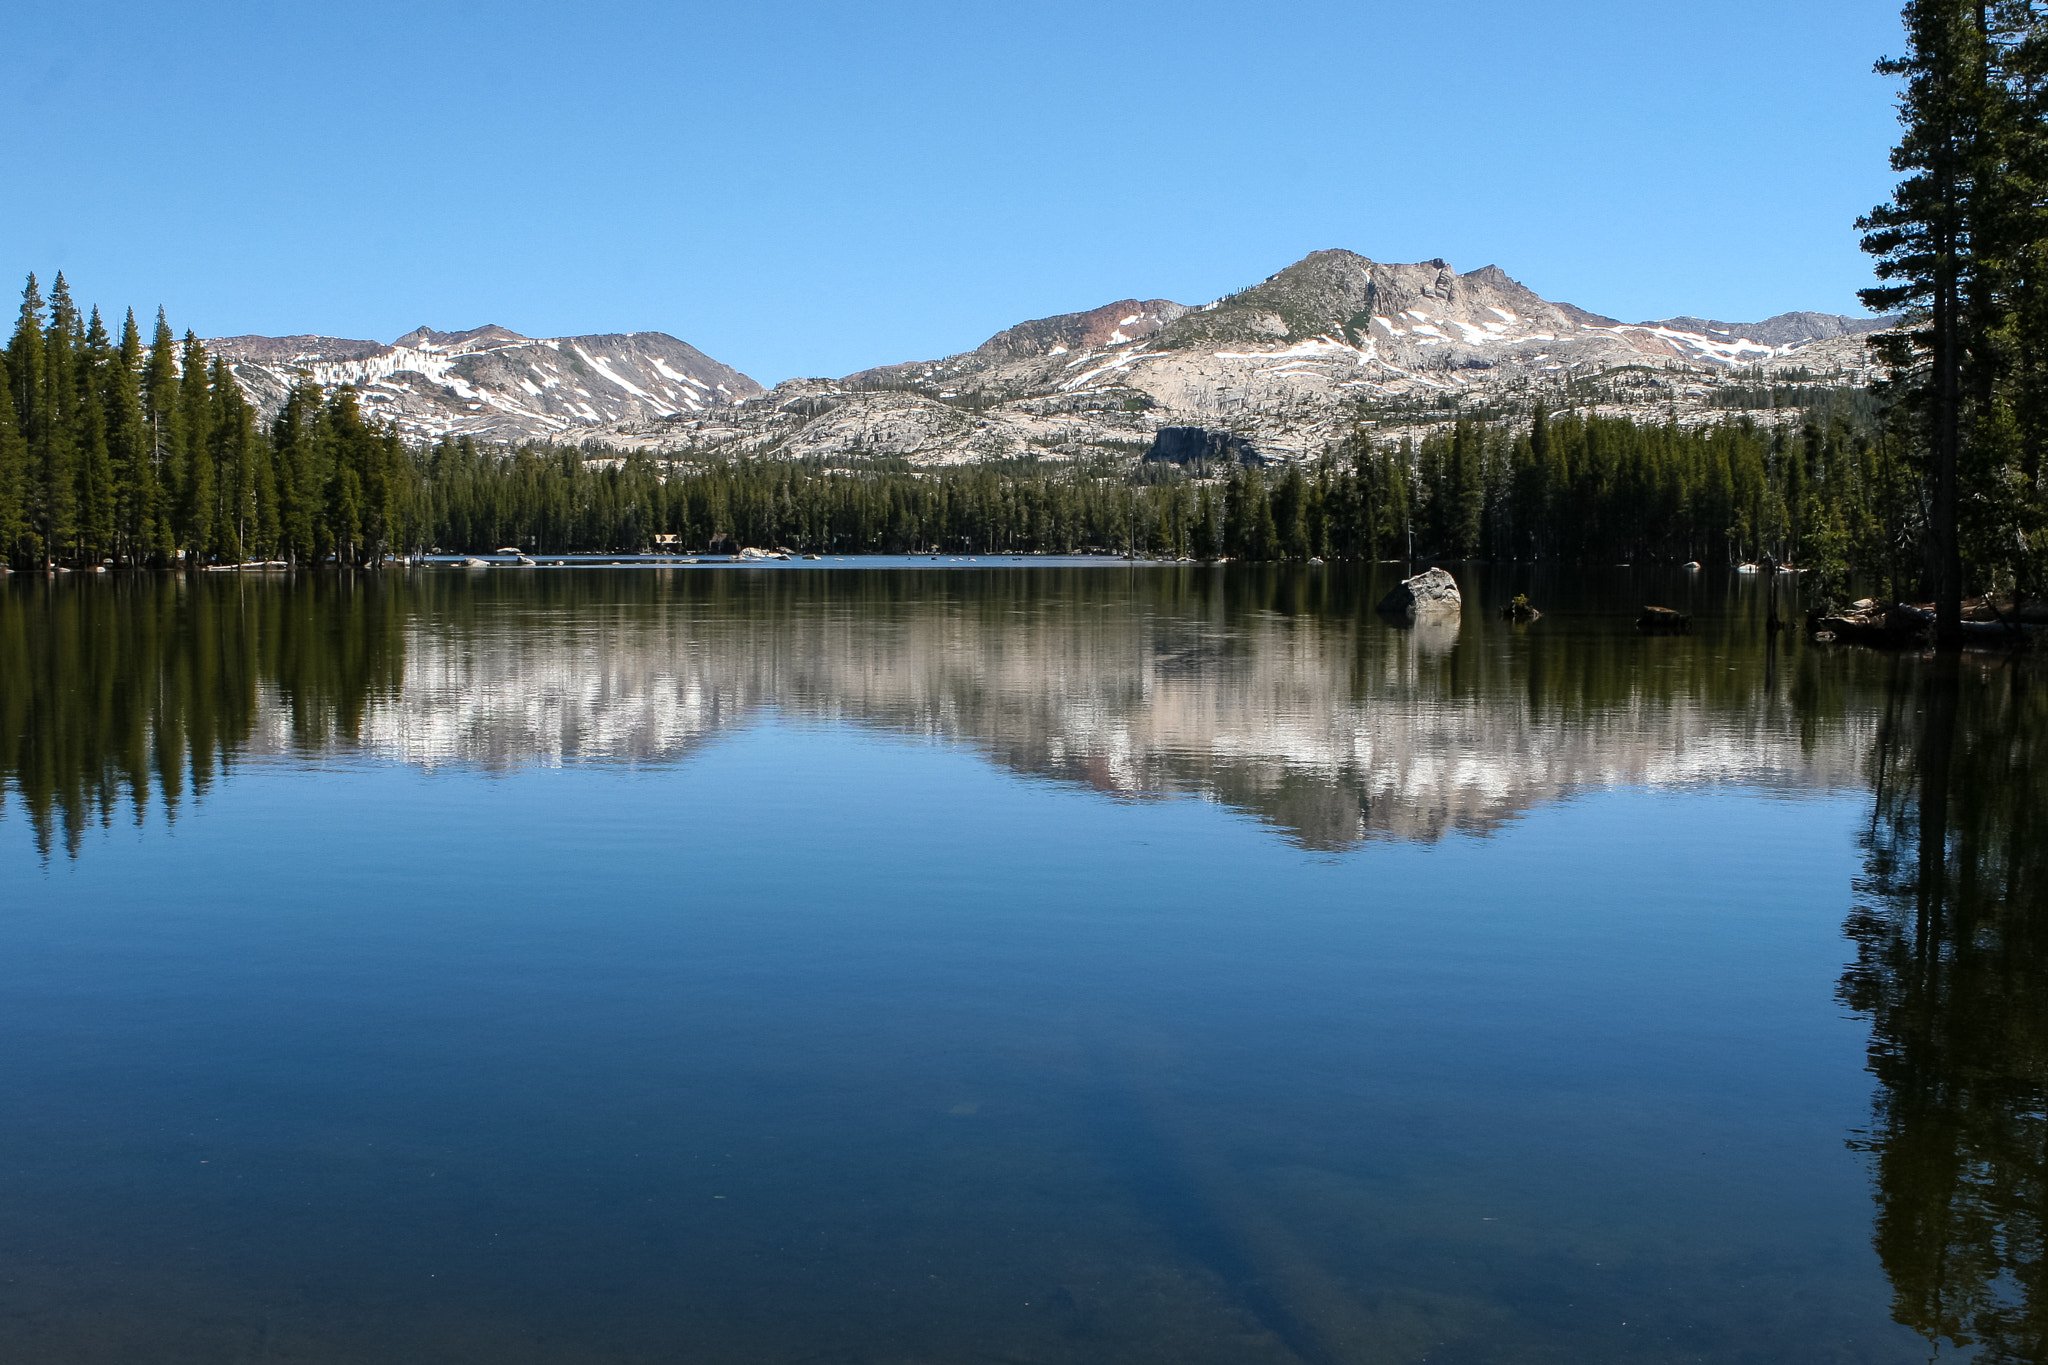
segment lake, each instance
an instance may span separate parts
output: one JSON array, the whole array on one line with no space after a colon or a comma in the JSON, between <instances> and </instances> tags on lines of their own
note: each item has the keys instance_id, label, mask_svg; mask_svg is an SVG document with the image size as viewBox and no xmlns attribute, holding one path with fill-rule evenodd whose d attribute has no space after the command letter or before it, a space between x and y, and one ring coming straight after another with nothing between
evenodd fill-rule
<instances>
[{"instance_id":1,"label":"lake","mask_svg":"<svg viewBox=\"0 0 2048 1365\"><path fill-rule=\"evenodd\" d=\"M1730 574L1460 566L1464 616L1406 629L1372 612L1395 569L982 561L143 577L13 575L0 600L0 1359L27 1362L1361 1362L2019 1362L2048 1358L2048 696L2038 667L1993 656L1905 657L1766 637L1762 584ZM1630 624L1646 601L1693 613L1692 635L1644 638ZM1521 590L1546 612L1527 626L1494 615Z\"/></svg>"}]
</instances>

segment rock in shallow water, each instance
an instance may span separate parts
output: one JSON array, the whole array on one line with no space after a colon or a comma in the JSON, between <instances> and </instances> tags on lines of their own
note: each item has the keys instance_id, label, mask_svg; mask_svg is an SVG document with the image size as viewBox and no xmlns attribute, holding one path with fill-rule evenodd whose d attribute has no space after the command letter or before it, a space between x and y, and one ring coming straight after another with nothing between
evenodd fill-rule
<instances>
[{"instance_id":1,"label":"rock in shallow water","mask_svg":"<svg viewBox=\"0 0 2048 1365\"><path fill-rule=\"evenodd\" d=\"M1462 607L1461 593L1453 577L1441 567L1433 567L1400 583L1381 600L1377 608L1380 612L1397 615L1417 616L1430 613L1447 613L1460 611Z\"/></svg>"}]
</instances>

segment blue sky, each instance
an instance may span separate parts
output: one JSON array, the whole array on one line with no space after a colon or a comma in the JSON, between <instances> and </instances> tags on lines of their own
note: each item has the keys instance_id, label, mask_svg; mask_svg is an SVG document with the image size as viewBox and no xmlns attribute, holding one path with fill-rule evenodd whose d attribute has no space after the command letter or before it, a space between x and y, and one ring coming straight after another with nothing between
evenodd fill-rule
<instances>
[{"instance_id":1,"label":"blue sky","mask_svg":"<svg viewBox=\"0 0 2048 1365\"><path fill-rule=\"evenodd\" d=\"M1794 308L1852 312L1869 274L1851 223L1889 192L1894 92L1870 65L1901 45L1897 6L1882 0L1380 3L692 4L367 3L173 6L79 1L22 5L0 50L0 102L10 134L0 214L0 267L66 273L82 300L168 313L203 334L316 332L387 340L421 322L452 330L493 321L530 334L666 330L766 382L960 351L1013 322L1136 296L1203 302L1330 245L1402 262L1443 256L1461 271L1494 262L1544 295L1633 320L1689 312L1743 321Z\"/></svg>"}]
</instances>

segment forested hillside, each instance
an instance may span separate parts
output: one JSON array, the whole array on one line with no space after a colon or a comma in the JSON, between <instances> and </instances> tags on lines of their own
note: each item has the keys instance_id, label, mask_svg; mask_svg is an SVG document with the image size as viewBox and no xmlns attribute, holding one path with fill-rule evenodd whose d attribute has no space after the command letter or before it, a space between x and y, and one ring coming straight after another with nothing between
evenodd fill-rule
<instances>
[{"instance_id":1,"label":"forested hillside","mask_svg":"<svg viewBox=\"0 0 2048 1365\"><path fill-rule=\"evenodd\" d=\"M825 552L1059 552L1088 547L1180 556L1256 559L1505 558L1599 562L1732 561L1769 553L1839 574L1851 567L1893 583L1912 578L1918 510L1915 474L1892 439L1852 427L1847 410L1813 410L1803 426L1761 427L1739 418L1702 430L1544 412L1521 424L1462 422L1420 439L1376 440L1365 426L1315 459L1283 466L1178 464L1139 459L1013 461L921 471L896 460L667 462L636 454L594 459L581 449L483 447L465 438L414 448L361 414L354 391L301 381L265 430L228 369L188 332L180 342L160 315L146 347L131 311L115 338L95 310L82 315L60 275L46 303L32 277L5 357L0 402L0 540L13 567L170 567L264 561L358 565L427 550L635 551L670 533L692 550L744 543Z\"/></svg>"}]
</instances>

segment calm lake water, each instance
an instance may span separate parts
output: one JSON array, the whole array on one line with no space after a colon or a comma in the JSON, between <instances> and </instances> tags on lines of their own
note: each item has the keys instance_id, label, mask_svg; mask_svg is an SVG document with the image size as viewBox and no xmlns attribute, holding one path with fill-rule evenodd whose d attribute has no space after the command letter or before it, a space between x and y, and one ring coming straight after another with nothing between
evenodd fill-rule
<instances>
[{"instance_id":1,"label":"calm lake water","mask_svg":"<svg viewBox=\"0 0 2048 1365\"><path fill-rule=\"evenodd\" d=\"M919 564L412 571L190 581L16 578L0 589L0 1350L6 1362L1300 1362L2037 1362L2048 1356L2048 691L2032 667L1765 643L1760 585L1724 575L1466 569L1463 621L1398 629L1370 611L1391 569ZM1693 611L1693 636L1644 639L1628 627L1644 601ZM1491 613L1521 589L1547 610L1526 628Z\"/></svg>"}]
</instances>

